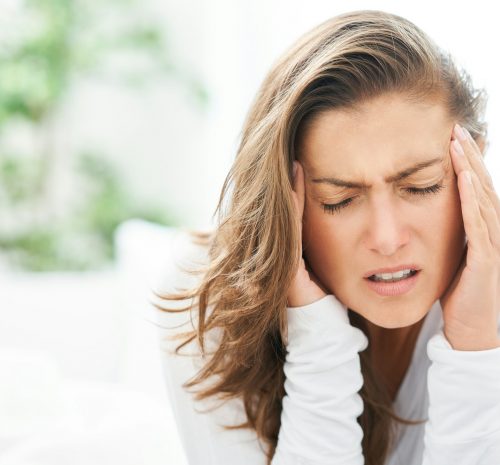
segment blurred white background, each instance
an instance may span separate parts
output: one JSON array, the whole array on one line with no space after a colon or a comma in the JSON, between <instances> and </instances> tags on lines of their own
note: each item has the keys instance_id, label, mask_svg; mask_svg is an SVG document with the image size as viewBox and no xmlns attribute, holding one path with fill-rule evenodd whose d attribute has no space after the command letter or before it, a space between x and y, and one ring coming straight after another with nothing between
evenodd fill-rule
<instances>
[{"instance_id":1,"label":"blurred white background","mask_svg":"<svg viewBox=\"0 0 500 465\"><path fill-rule=\"evenodd\" d=\"M94 151L112 164L130 195L142 206L155 205L170 219L160 223L124 217L113 233L113 258L102 267L65 269L57 266L16 266L6 259L0 261L0 464L18 465L103 464L186 464L166 394L149 291L167 275L172 258L172 237L179 228L211 229L220 189L233 160L245 114L267 70L283 51L303 33L329 17L354 9L381 9L408 17L448 50L471 75L476 87L485 87L490 97L486 117L489 123L490 147L485 161L497 187L500 174L498 147L500 100L498 84L499 66L491 51L498 38L494 3L363 1L266 1L192 0L184 2L143 0L134 6L131 0L69 1L73 13L94 8L103 27L130 22L141 25L153 24L165 34L169 58L177 71L166 76L131 52L112 54L107 66L119 75L121 69L142 68L151 82L143 86L127 86L113 78L102 79L103 69L93 74L72 74L63 96L40 124L26 124L22 117L0 118L0 150L30 155L49 142L52 171L43 202L8 210L0 201L0 225L6 231L18 231L32 220L53 222L72 209L89 191L79 187L71 167L80 151ZM23 0L2 0L0 7L0 38L8 44L37 30L38 20L27 15ZM83 256L95 252L94 239L71 240L71 235L55 240ZM45 0L55 12L69 2Z\"/></svg>"}]
</instances>

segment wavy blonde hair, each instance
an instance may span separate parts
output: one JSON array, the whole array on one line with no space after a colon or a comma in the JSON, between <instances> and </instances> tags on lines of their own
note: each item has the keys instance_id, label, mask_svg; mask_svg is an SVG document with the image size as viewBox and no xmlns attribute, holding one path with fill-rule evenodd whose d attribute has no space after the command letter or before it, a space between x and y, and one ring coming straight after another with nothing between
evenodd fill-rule
<instances>
[{"instance_id":1,"label":"wavy blonde hair","mask_svg":"<svg viewBox=\"0 0 500 465\"><path fill-rule=\"evenodd\" d=\"M298 140L311 120L325 110L354 108L368 99L384 93L395 92L413 101L435 98L445 105L451 116L465 126L476 140L486 140L486 124L480 120L486 101L486 91L474 89L467 73L457 67L450 55L441 50L422 30L404 17L381 11L363 10L342 14L327 20L304 35L275 62L265 78L247 114L235 160L225 180L216 210L218 215L217 228L211 233L192 232L193 241L206 247L209 259L206 265L186 272L201 275L200 284L194 288L166 294L156 293L162 300L173 301L191 299L190 305L177 309L156 305L161 310L172 312L193 310L198 318L195 329L178 335L182 340L174 352L196 339L201 353L206 355L205 339L211 330L217 329L220 334L219 342L198 373L182 386L189 389L199 386L194 398L242 399L247 421L226 428L253 428L266 446L265 452L270 464L277 443L284 392L283 366L286 354L286 294L300 260L298 243L301 239L292 196L292 162L297 156ZM427 421L402 419L394 413L390 397L370 363L368 350L360 353L364 384L360 392L365 408L358 420L364 431L362 446L366 465L383 465L393 444L396 422L411 425ZM368 334L362 317L348 309L351 323ZM210 378L211 384L201 387Z\"/></svg>"}]
</instances>

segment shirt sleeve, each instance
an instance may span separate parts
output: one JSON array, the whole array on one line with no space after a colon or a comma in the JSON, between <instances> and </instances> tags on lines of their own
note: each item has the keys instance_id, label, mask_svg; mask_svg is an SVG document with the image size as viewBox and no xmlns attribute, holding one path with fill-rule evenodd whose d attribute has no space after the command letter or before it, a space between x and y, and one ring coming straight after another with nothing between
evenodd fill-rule
<instances>
[{"instance_id":1,"label":"shirt sleeve","mask_svg":"<svg viewBox=\"0 0 500 465\"><path fill-rule=\"evenodd\" d=\"M271 463L275 465L290 465L301 464L316 465L331 464L333 460L340 465L362 465L364 461L361 448L362 430L356 419L363 411L363 402L358 392L363 383L358 352L366 348L369 342L363 332L350 325L346 308L331 294L305 307L287 308L288 324L288 336L287 355L284 366L286 395L283 400L280 431L276 451ZM181 441L190 465L218 465L222 463L231 463L237 465L265 465L267 459L254 430L223 430L221 424L234 424L245 420L244 408L236 398L233 402L227 402L208 414L201 411L212 404L205 402L195 403L191 396L180 385L195 374L201 366L202 361L198 358L176 356L168 353L172 348L172 343L167 341L174 318L179 326L181 313L171 319L172 315L160 315L159 324L163 371L166 382L167 391ZM214 334L208 344L215 348L218 336Z\"/></svg>"},{"instance_id":2,"label":"shirt sleeve","mask_svg":"<svg viewBox=\"0 0 500 465\"><path fill-rule=\"evenodd\" d=\"M359 353L368 347L368 339L362 331L350 324L346 307L334 295L330 294L315 302L303 307L287 308L288 326L287 356L284 366L285 378L285 389L278 442L272 465L324 465L334 463L340 465L363 465L364 461L361 444L364 433L356 418L363 412L363 402L359 392L363 384Z\"/></svg>"},{"instance_id":3,"label":"shirt sleeve","mask_svg":"<svg viewBox=\"0 0 500 465\"><path fill-rule=\"evenodd\" d=\"M442 330L430 338L427 345L427 353L431 362L428 372L427 382L429 397L428 421L425 426L423 465L500 465L500 348L478 351L461 351L453 349Z\"/></svg>"}]
</instances>

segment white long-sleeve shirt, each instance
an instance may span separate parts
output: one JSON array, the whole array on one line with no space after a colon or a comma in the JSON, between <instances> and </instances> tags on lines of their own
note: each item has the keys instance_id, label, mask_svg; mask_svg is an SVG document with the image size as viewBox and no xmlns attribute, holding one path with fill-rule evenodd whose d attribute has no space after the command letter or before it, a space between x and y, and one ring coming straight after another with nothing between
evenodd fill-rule
<instances>
[{"instance_id":1,"label":"white long-sleeve shirt","mask_svg":"<svg viewBox=\"0 0 500 465\"><path fill-rule=\"evenodd\" d=\"M418 425L399 425L397 444L386 461L386 465L500 465L500 348L481 351L454 351L443 334L442 310L438 299L430 309L421 328L410 364L394 401L396 414L408 419L429 419L426 423ZM359 393L363 383L359 355L368 345L368 340L363 332L349 323L346 307L333 295L328 295L307 306L287 309L289 339L284 370L286 378L280 432L272 465L321 465L325 464L360 465L365 464L361 446L363 432L356 419L363 411L363 402ZM209 402L195 403L180 385L195 374L203 364L201 357L181 357L167 354L164 350L171 350L175 343L164 338L173 331L184 330L194 327L187 313L173 315L161 313L159 317L162 357L167 389L187 457L190 465L265 465L266 459L253 430L225 430L219 425L240 423L245 419L243 405L239 399L229 401L210 413L199 413L195 411L215 404ZM209 337L209 349L217 346L218 336L213 332ZM187 322L187 326L175 330L167 329L183 321ZM197 354L197 346L193 340L189 352ZM181 278L181 285L189 285L189 278ZM182 247L182 239L179 243L182 257Z\"/></svg>"}]
</instances>

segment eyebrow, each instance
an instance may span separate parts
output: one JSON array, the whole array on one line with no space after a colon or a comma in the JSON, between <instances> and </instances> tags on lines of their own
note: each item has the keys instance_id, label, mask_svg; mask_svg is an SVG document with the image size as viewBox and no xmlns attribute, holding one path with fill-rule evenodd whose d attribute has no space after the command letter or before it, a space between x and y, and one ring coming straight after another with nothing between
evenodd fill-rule
<instances>
[{"instance_id":1,"label":"eyebrow","mask_svg":"<svg viewBox=\"0 0 500 465\"><path fill-rule=\"evenodd\" d=\"M426 161L420 162L392 175L385 177L384 179L386 183L390 183L399 181L419 171L443 161L443 157L438 157ZM328 178L322 178L312 179L313 183L334 185L335 186L350 188L365 188L372 187L364 183L345 180L330 177Z\"/></svg>"}]
</instances>

